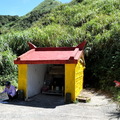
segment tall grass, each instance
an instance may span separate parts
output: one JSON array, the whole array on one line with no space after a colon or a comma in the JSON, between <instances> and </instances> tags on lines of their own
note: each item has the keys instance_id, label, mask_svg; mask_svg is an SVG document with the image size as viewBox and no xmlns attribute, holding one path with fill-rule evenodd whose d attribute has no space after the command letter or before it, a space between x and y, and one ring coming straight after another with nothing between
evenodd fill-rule
<instances>
[{"instance_id":1,"label":"tall grass","mask_svg":"<svg viewBox=\"0 0 120 120\"><path fill-rule=\"evenodd\" d=\"M14 53L12 51L8 49L9 50L6 50L2 52L0 52L0 85L4 85L2 84L6 81L12 81L10 82L14 83L15 86L17 86L17 67L18 66L14 65L13 61L16 57L17 56L12 54Z\"/></svg>"}]
</instances>

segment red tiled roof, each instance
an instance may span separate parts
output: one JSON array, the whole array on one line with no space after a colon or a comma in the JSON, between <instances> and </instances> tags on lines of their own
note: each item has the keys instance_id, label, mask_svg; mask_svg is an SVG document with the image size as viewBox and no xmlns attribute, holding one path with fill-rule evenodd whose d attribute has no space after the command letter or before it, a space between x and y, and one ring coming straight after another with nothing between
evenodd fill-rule
<instances>
[{"instance_id":1,"label":"red tiled roof","mask_svg":"<svg viewBox=\"0 0 120 120\"><path fill-rule=\"evenodd\" d=\"M78 47L54 47L40 48L32 47L32 49L25 53L20 56L15 60L14 61L15 64L62 64L73 63L77 63L77 62L82 55L83 53L83 47L84 49L83 45L81 48L80 45L76 46ZM82 42L81 44L83 44ZM84 45L85 47L85 44Z\"/></svg>"}]
</instances>

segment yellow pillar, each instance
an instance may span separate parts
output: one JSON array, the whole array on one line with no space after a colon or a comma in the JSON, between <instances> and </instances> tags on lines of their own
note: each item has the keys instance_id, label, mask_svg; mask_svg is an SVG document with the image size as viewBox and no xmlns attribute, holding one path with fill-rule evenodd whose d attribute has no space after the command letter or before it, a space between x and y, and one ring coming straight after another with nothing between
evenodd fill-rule
<instances>
[{"instance_id":1,"label":"yellow pillar","mask_svg":"<svg viewBox=\"0 0 120 120\"><path fill-rule=\"evenodd\" d=\"M78 63L76 64L65 64L65 96L67 92L68 93L71 93L71 100L74 101L76 100L76 98L80 93L83 88L83 80L84 72L83 74L84 70L84 66L78 61Z\"/></svg>"},{"instance_id":2,"label":"yellow pillar","mask_svg":"<svg viewBox=\"0 0 120 120\"><path fill-rule=\"evenodd\" d=\"M19 64L18 67L18 90L23 90L24 92L25 98L27 94L27 65L25 64Z\"/></svg>"},{"instance_id":3,"label":"yellow pillar","mask_svg":"<svg viewBox=\"0 0 120 120\"><path fill-rule=\"evenodd\" d=\"M79 61L76 65L75 70L75 97L77 97L79 95L83 88L83 81L84 71L84 67Z\"/></svg>"},{"instance_id":4,"label":"yellow pillar","mask_svg":"<svg viewBox=\"0 0 120 120\"><path fill-rule=\"evenodd\" d=\"M67 92L68 93L71 93L71 100L74 101L75 101L76 97L75 99L75 65L77 64L65 64L65 96Z\"/></svg>"}]
</instances>

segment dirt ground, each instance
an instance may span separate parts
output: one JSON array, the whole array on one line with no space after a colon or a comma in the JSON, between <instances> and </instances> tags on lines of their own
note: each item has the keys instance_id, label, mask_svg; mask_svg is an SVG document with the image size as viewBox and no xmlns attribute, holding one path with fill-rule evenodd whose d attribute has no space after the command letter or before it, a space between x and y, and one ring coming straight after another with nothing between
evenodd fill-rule
<instances>
[{"instance_id":1,"label":"dirt ground","mask_svg":"<svg viewBox=\"0 0 120 120\"><path fill-rule=\"evenodd\" d=\"M43 95L42 94L35 96L27 101L22 101L16 100L11 102L5 103L0 103L0 120L120 120L120 111L118 111L118 106L109 98L105 98L107 97L101 94L91 91L87 91L87 94L91 97L91 101L87 103L78 102L76 103L65 104L64 102L64 98L61 96ZM86 92L83 93L86 94Z\"/></svg>"}]
</instances>

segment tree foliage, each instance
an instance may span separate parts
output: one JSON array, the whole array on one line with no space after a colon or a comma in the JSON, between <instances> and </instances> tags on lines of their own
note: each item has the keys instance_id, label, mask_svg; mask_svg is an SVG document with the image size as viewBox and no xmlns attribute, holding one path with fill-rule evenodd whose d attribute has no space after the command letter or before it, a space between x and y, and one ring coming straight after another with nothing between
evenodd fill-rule
<instances>
[{"instance_id":1,"label":"tree foliage","mask_svg":"<svg viewBox=\"0 0 120 120\"><path fill-rule=\"evenodd\" d=\"M16 16L4 15L0 15L0 27L2 27L2 26L7 24L13 21L15 21L20 17Z\"/></svg>"}]
</instances>

